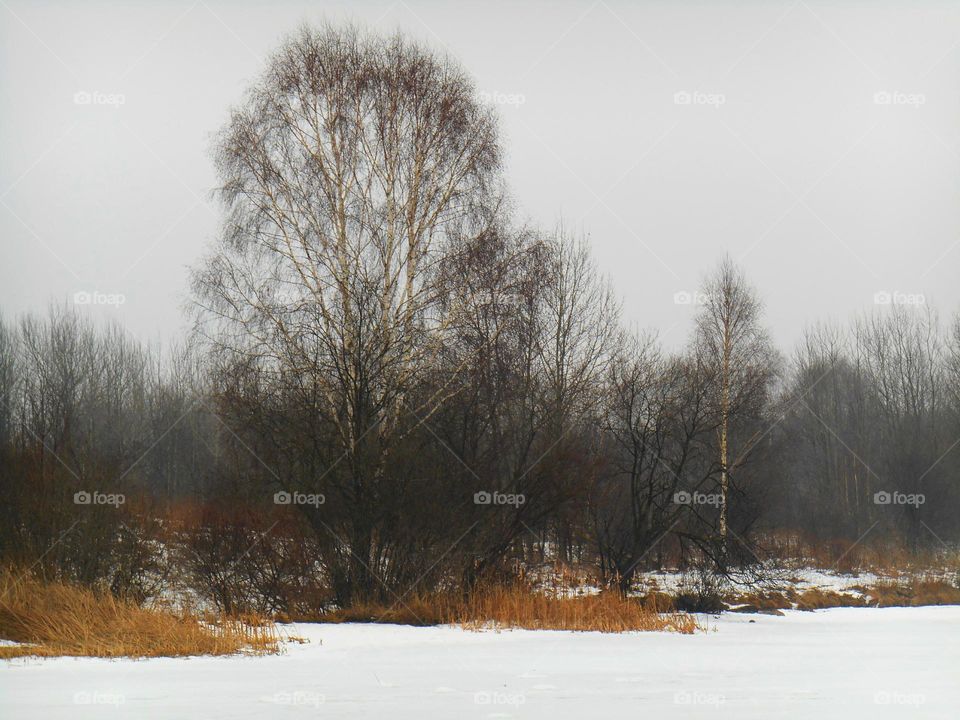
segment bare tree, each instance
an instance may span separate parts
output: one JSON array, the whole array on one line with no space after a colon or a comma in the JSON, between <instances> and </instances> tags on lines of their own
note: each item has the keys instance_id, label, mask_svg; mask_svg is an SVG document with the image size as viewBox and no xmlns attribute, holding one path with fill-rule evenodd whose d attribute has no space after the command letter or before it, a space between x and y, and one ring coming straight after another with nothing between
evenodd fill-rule
<instances>
[{"instance_id":1,"label":"bare tree","mask_svg":"<svg viewBox=\"0 0 960 720\"><path fill-rule=\"evenodd\" d=\"M352 28L304 28L281 47L242 108L234 111L216 152L227 216L224 238L193 278L208 337L225 356L254 362L263 379L300 391L336 437L335 453L326 459L330 469L341 455L343 469L325 476L350 509L345 541L351 559L350 582L362 595L375 590L373 569L377 563L374 501L392 449L407 430L428 418L455 387L455 376L427 395L415 392L432 367L466 300L441 306L433 279L455 232L483 226L498 189L499 146L492 112L478 103L472 82L454 62L400 37L382 38Z\"/></svg>"},{"instance_id":2,"label":"bare tree","mask_svg":"<svg viewBox=\"0 0 960 720\"><path fill-rule=\"evenodd\" d=\"M543 340L537 349L548 395L546 402L555 425L553 429L558 435L563 433L567 422L590 413L599 399L591 389L600 385L606 368L620 341L620 308L609 283L602 279L591 256L586 238L575 238L560 225L548 242L552 263L544 300L543 325Z\"/></svg>"},{"instance_id":3,"label":"bare tree","mask_svg":"<svg viewBox=\"0 0 960 720\"><path fill-rule=\"evenodd\" d=\"M949 347L947 357L947 385L949 389L953 406L956 412L956 420L960 422L960 311L954 317L948 341Z\"/></svg>"},{"instance_id":4,"label":"bare tree","mask_svg":"<svg viewBox=\"0 0 960 720\"><path fill-rule=\"evenodd\" d=\"M946 502L944 475L945 467L940 461L954 437L948 430L945 368L947 363L944 341L937 315L931 308L893 305L885 313L878 312L857 320L853 329L857 366L875 398L876 411L870 427L874 443L863 457L863 463L868 465L873 485L867 490L867 506L872 517L889 519L891 509L873 502L872 491L923 494L930 502L930 507L906 505L892 509L900 511L897 524L905 532L909 541L915 545L926 534L921 525L921 516Z\"/></svg>"},{"instance_id":5,"label":"bare tree","mask_svg":"<svg viewBox=\"0 0 960 720\"><path fill-rule=\"evenodd\" d=\"M876 414L873 394L854 360L853 345L848 333L838 326L817 325L807 329L795 353L791 379L783 399L787 417L778 436L786 451L784 476L790 482L772 520L786 525L805 529L806 534L824 539L849 535L856 538L866 529L864 512L869 488L875 481L861 459L870 455L871 426Z\"/></svg>"},{"instance_id":6,"label":"bare tree","mask_svg":"<svg viewBox=\"0 0 960 720\"><path fill-rule=\"evenodd\" d=\"M689 358L664 356L652 337L631 339L611 365L608 374L603 425L605 440L604 452L610 466L610 476L600 480L592 498L592 513L602 572L608 581L617 581L622 593L630 589L635 572L654 559L659 544L670 532L699 541L696 518L685 518L699 513L699 507L676 500L701 489L710 474L709 448L705 438L714 428L708 400L708 387Z\"/></svg>"},{"instance_id":7,"label":"bare tree","mask_svg":"<svg viewBox=\"0 0 960 720\"><path fill-rule=\"evenodd\" d=\"M730 489L730 479L753 445L752 439L732 453L731 428L741 414L753 412L766 396L773 374L773 351L767 334L761 323L762 305L753 288L749 286L741 270L727 256L706 282L704 290L707 299L696 320L695 348L699 364L706 373L713 390L712 399L717 418L717 461L720 496L718 526L721 556L726 556Z\"/></svg>"}]
</instances>

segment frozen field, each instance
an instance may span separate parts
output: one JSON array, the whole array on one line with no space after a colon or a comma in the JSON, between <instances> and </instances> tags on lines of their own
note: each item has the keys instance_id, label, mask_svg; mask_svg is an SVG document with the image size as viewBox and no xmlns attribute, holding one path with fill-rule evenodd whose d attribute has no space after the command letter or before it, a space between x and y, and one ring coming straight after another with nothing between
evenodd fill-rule
<instances>
[{"instance_id":1,"label":"frozen field","mask_svg":"<svg viewBox=\"0 0 960 720\"><path fill-rule=\"evenodd\" d=\"M281 718L537 718L817 718L955 718L960 707L960 607L848 609L787 613L786 617L734 615L705 619L711 630L692 636L652 633L620 635L519 631L475 633L453 628L419 628L379 625L296 625L290 631L311 641L305 644L289 644L285 656L112 661L87 659L21 660L0 663L0 717L50 720L94 718L178 719Z\"/></svg>"}]
</instances>

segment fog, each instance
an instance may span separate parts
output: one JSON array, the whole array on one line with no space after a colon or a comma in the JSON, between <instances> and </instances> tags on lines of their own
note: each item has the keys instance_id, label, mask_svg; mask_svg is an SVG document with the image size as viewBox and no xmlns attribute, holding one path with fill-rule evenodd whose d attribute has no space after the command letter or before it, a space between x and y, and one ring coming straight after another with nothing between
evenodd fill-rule
<instances>
[{"instance_id":1,"label":"fog","mask_svg":"<svg viewBox=\"0 0 960 720\"><path fill-rule=\"evenodd\" d=\"M624 300L624 315L639 326L658 328L668 345L683 342L690 330L700 281L725 252L741 264L765 301L767 322L779 344L788 347L813 320L844 320L889 301L932 304L946 315L960 307L960 215L957 211L960 92L960 7L946 3L738 3L443 3L439 2L353 3L29 3L4 0L0 4L0 157L0 309L7 317L55 302L81 303L90 314L117 318L140 339L169 342L183 330L188 271L218 231L219 211L211 193L217 182L210 157L211 140L280 40L303 22L352 20L383 32L403 31L458 58L486 100L497 104L507 156L505 172L520 218L550 229L560 220L590 236L597 262Z\"/></svg>"}]
</instances>

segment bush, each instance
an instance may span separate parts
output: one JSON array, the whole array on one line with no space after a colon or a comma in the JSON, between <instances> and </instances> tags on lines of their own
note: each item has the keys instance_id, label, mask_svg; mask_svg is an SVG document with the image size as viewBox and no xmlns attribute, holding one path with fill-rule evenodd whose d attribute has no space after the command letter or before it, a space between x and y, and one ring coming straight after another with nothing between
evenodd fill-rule
<instances>
[{"instance_id":1,"label":"bush","mask_svg":"<svg viewBox=\"0 0 960 720\"><path fill-rule=\"evenodd\" d=\"M687 612L717 613L727 609L727 605L723 601L725 583L723 578L712 571L706 563L702 563L683 574L675 600L676 609Z\"/></svg>"},{"instance_id":2,"label":"bush","mask_svg":"<svg viewBox=\"0 0 960 720\"><path fill-rule=\"evenodd\" d=\"M223 613L249 612L269 614L297 615L317 613L329 602L329 595L322 583L321 571L316 562L319 553L312 535L297 518L283 511L264 513L248 508L226 510L211 504L198 513L198 517L188 518L169 537L181 564L185 569L188 588Z\"/></svg>"}]
</instances>

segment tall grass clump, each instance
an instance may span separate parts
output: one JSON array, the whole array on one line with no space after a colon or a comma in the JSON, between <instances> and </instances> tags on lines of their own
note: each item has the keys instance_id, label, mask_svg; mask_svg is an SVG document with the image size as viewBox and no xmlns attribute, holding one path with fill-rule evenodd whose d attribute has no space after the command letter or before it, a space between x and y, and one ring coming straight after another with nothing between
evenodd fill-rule
<instances>
[{"instance_id":1,"label":"tall grass clump","mask_svg":"<svg viewBox=\"0 0 960 720\"><path fill-rule=\"evenodd\" d=\"M559 597L533 592L521 587L507 586L484 589L454 609L453 621L467 628L498 627L511 628L609 632L613 633L637 631L668 631L691 634L698 628L695 618L686 613L662 612L641 603L635 598L624 597L614 591L575 597Z\"/></svg>"},{"instance_id":2,"label":"tall grass clump","mask_svg":"<svg viewBox=\"0 0 960 720\"><path fill-rule=\"evenodd\" d=\"M22 656L167 657L202 655L223 655L243 652L257 654L275 653L279 648L279 639L274 623L256 618L230 619L202 618L190 612L145 608L107 593L56 581L44 581L27 573L17 573L8 568L0 571L0 638L21 644L0 646L0 659Z\"/></svg>"},{"instance_id":3,"label":"tall grass clump","mask_svg":"<svg viewBox=\"0 0 960 720\"><path fill-rule=\"evenodd\" d=\"M654 604L640 602L637 598L624 597L613 591L574 597L564 597L534 591L522 584L493 585L477 588L467 596L453 593L409 596L391 605L361 604L327 614L318 619L327 622L376 622L418 625L452 624L473 630L500 628L613 632L649 631L668 631L690 634L699 629L695 618L689 614L662 610Z\"/></svg>"}]
</instances>

